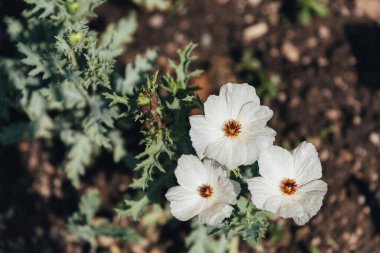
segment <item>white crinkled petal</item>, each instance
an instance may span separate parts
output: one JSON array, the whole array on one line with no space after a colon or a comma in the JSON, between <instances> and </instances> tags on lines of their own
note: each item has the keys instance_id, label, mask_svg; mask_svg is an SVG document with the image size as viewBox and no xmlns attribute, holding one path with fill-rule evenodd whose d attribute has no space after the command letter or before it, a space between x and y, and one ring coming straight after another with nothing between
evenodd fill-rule
<instances>
[{"instance_id":1,"label":"white crinkled petal","mask_svg":"<svg viewBox=\"0 0 380 253\"><path fill-rule=\"evenodd\" d=\"M222 124L223 125L225 121L229 120L230 118L226 101L226 98L222 96L210 95L207 99L204 104L204 107L205 117L208 122L214 126L222 128Z\"/></svg>"},{"instance_id":2,"label":"white crinkled petal","mask_svg":"<svg viewBox=\"0 0 380 253\"><path fill-rule=\"evenodd\" d=\"M233 210L233 207L227 204L221 203L217 203L219 204L214 205L211 207L202 211L198 216L198 220L200 224L215 225L220 224L226 218L230 216Z\"/></svg>"},{"instance_id":3,"label":"white crinkled petal","mask_svg":"<svg viewBox=\"0 0 380 253\"><path fill-rule=\"evenodd\" d=\"M243 125L247 125L251 126L253 131L257 129L261 129L265 127L267 123L273 115L273 111L266 106L259 106L261 105L254 103L256 102L251 102L244 105L243 105L242 109L239 114L238 119L238 121L242 123Z\"/></svg>"},{"instance_id":4,"label":"white crinkled petal","mask_svg":"<svg viewBox=\"0 0 380 253\"><path fill-rule=\"evenodd\" d=\"M228 137L224 137L224 138L209 145L205 151L205 156L214 159L220 163L220 164L225 165L228 169L236 167L240 165L247 165L247 145L243 142L242 142L237 139L229 139Z\"/></svg>"},{"instance_id":5,"label":"white crinkled petal","mask_svg":"<svg viewBox=\"0 0 380 253\"><path fill-rule=\"evenodd\" d=\"M260 104L260 100L256 93L255 88L246 83L242 84L237 84L227 83L221 87L219 95L226 98L227 105L229 114L231 119L237 119L238 116L241 110L243 105L249 102L255 102L256 104Z\"/></svg>"},{"instance_id":6,"label":"white crinkled petal","mask_svg":"<svg viewBox=\"0 0 380 253\"><path fill-rule=\"evenodd\" d=\"M193 146L196 151L198 156L202 159L204 157L204 153L206 149L209 144L221 139L224 138L224 134L222 130L221 126L211 125L209 121L206 120L205 116L201 115L195 115L189 117L191 128L189 133L190 135Z\"/></svg>"},{"instance_id":7,"label":"white crinkled petal","mask_svg":"<svg viewBox=\"0 0 380 253\"><path fill-rule=\"evenodd\" d=\"M208 170L204 167L203 163L199 159L199 158L193 155L182 155L178 161L178 165L174 172L176 176L178 184L190 191L196 192L199 186L203 184L207 183L208 177Z\"/></svg>"},{"instance_id":8,"label":"white crinkled petal","mask_svg":"<svg viewBox=\"0 0 380 253\"><path fill-rule=\"evenodd\" d=\"M257 129L254 133L251 138L252 140L247 143L247 150L248 154L246 163L248 164L252 164L257 161L261 152L272 146L275 139L276 132L272 129L268 127L266 127L258 131Z\"/></svg>"},{"instance_id":9,"label":"white crinkled petal","mask_svg":"<svg viewBox=\"0 0 380 253\"><path fill-rule=\"evenodd\" d=\"M253 177L255 178L248 179L246 180L248 185L248 188L251 193L251 198L254 205L258 208L263 209L264 207L264 203L270 198L276 195L278 195L278 191L274 186L269 183L271 182L262 177Z\"/></svg>"},{"instance_id":10,"label":"white crinkled petal","mask_svg":"<svg viewBox=\"0 0 380 253\"><path fill-rule=\"evenodd\" d=\"M202 199L199 195L180 186L176 186L169 189L165 196L170 203L170 207L172 215L178 219L182 221L186 221L190 219L198 214L203 210L205 203L205 199Z\"/></svg>"},{"instance_id":11,"label":"white crinkled petal","mask_svg":"<svg viewBox=\"0 0 380 253\"><path fill-rule=\"evenodd\" d=\"M287 178L293 178L293 158L289 151L277 146L271 146L263 151L260 155L258 160L259 166L259 172L261 176L270 181L274 185L279 185L282 179Z\"/></svg>"},{"instance_id":12,"label":"white crinkled petal","mask_svg":"<svg viewBox=\"0 0 380 253\"><path fill-rule=\"evenodd\" d=\"M295 149L292 153L294 160L294 170L295 178L299 184L302 185L314 180L318 179L322 177L322 169L320 159L318 158L318 154L315 148L311 143L303 142Z\"/></svg>"},{"instance_id":13,"label":"white crinkled petal","mask_svg":"<svg viewBox=\"0 0 380 253\"><path fill-rule=\"evenodd\" d=\"M295 197L299 203L303 206L304 214L300 216L293 217L293 220L299 225L303 225L309 221L313 216L315 216L320 209L322 205L323 199L327 191L327 185L324 181L320 180L316 180L300 187L297 192Z\"/></svg>"},{"instance_id":14,"label":"white crinkled petal","mask_svg":"<svg viewBox=\"0 0 380 253\"><path fill-rule=\"evenodd\" d=\"M219 177L218 184L216 191L216 196L214 197L218 200L216 201L227 203L232 205L236 204L236 200L238 195L239 195L241 189L239 183L230 179L226 177Z\"/></svg>"},{"instance_id":15,"label":"white crinkled petal","mask_svg":"<svg viewBox=\"0 0 380 253\"><path fill-rule=\"evenodd\" d=\"M271 212L279 216L284 218L299 217L304 215L304 210L301 204L298 202L292 197L286 196L279 194L277 194L267 199L264 204L263 209Z\"/></svg>"}]
</instances>

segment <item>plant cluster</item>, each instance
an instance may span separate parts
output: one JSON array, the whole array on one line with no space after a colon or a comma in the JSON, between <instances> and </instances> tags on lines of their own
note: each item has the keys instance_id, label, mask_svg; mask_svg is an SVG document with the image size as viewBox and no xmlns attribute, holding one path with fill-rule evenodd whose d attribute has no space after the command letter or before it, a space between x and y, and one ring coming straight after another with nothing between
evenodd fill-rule
<instances>
[{"instance_id":1,"label":"plant cluster","mask_svg":"<svg viewBox=\"0 0 380 253\"><path fill-rule=\"evenodd\" d=\"M304 224L318 212L327 189L326 184L320 180L322 171L316 150L311 144L303 143L291 153L273 144L276 132L266 125L274 113L267 106L261 106L255 88L247 84L225 84L218 95L210 95L204 105L196 95L197 87L188 85L192 79L201 74L201 70L190 71L190 64L197 58L191 55L197 45L191 43L183 50L178 51L179 61L169 61L171 69L168 73L153 72L158 51L148 50L123 68L117 64L117 58L133 40L133 35L137 27L136 13L107 26L102 34L89 29L88 18L94 16L93 11L103 0L24 0L31 7L23 12L24 22L11 18L6 18L9 36L17 45L18 54L13 58L0 58L0 120L3 127L0 131L0 143L4 145L16 143L23 139L40 139L50 148L59 143L64 144L62 167L75 188L81 188L81 178L89 166L95 166L96 158L105 153L112 153L114 162L132 169L133 182L126 191L124 201L117 206L116 213L119 218L142 219L159 229L158 216L167 223L170 216L164 214L167 209L179 220L184 221L197 217L192 226L192 231L185 239L189 252L226 252L239 235L253 245L265 235L269 223L267 218L271 212L286 218L293 218L297 224ZM105 236L127 240L135 240L139 237L132 227L127 229L116 226L110 219L100 218L97 211L101 202L99 191L93 190L87 192L81 199L78 210L68 220L67 230L74 238L88 242L94 253L98 246L98 237ZM139 148L127 149L128 134L140 139ZM166 1L136 1L136 3L152 4ZM194 109L201 111L204 115L190 115ZM273 95L274 91L268 88L268 92Z\"/></svg>"}]
</instances>

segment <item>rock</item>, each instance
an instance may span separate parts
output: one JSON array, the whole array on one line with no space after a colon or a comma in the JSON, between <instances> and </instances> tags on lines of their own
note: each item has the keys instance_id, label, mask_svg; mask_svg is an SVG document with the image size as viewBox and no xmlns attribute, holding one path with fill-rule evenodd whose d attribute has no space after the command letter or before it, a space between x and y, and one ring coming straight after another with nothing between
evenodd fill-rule
<instances>
[{"instance_id":1,"label":"rock","mask_svg":"<svg viewBox=\"0 0 380 253\"><path fill-rule=\"evenodd\" d=\"M153 15L148 21L149 25L153 28L158 29L162 27L164 23L164 16L160 14L155 14L157 15Z\"/></svg>"},{"instance_id":2,"label":"rock","mask_svg":"<svg viewBox=\"0 0 380 253\"><path fill-rule=\"evenodd\" d=\"M373 132L369 135L369 139L371 143L377 146L380 145L380 135L377 133Z\"/></svg>"},{"instance_id":3,"label":"rock","mask_svg":"<svg viewBox=\"0 0 380 253\"><path fill-rule=\"evenodd\" d=\"M212 38L211 34L206 32L201 35L200 41L200 45L204 48L209 48L212 44Z\"/></svg>"},{"instance_id":4,"label":"rock","mask_svg":"<svg viewBox=\"0 0 380 253\"><path fill-rule=\"evenodd\" d=\"M331 37L331 33L330 29L325 26L321 25L323 26L320 26L318 32L321 39L326 40L330 38Z\"/></svg>"},{"instance_id":5,"label":"rock","mask_svg":"<svg viewBox=\"0 0 380 253\"><path fill-rule=\"evenodd\" d=\"M380 1L378 0L356 0L355 2L357 10L364 12L364 13L367 17L380 24Z\"/></svg>"},{"instance_id":6,"label":"rock","mask_svg":"<svg viewBox=\"0 0 380 253\"><path fill-rule=\"evenodd\" d=\"M261 2L261 0L248 0L248 4L254 7L258 6Z\"/></svg>"},{"instance_id":7,"label":"rock","mask_svg":"<svg viewBox=\"0 0 380 253\"><path fill-rule=\"evenodd\" d=\"M329 120L334 121L339 120L341 118L342 114L340 110L336 109L329 109L325 114L325 115Z\"/></svg>"},{"instance_id":8,"label":"rock","mask_svg":"<svg viewBox=\"0 0 380 253\"><path fill-rule=\"evenodd\" d=\"M265 35L268 31L269 29L268 25L264 22L260 22L260 23L255 24L244 29L243 34L243 38L244 42L248 43L258 39Z\"/></svg>"},{"instance_id":9,"label":"rock","mask_svg":"<svg viewBox=\"0 0 380 253\"><path fill-rule=\"evenodd\" d=\"M306 42L306 46L310 48L313 48L317 46L318 45L318 41L315 37L311 37L307 39Z\"/></svg>"},{"instance_id":10,"label":"rock","mask_svg":"<svg viewBox=\"0 0 380 253\"><path fill-rule=\"evenodd\" d=\"M300 60L300 53L297 47L293 45L293 44L289 42L285 42L282 47L282 53L290 62L294 63L298 63Z\"/></svg>"}]
</instances>

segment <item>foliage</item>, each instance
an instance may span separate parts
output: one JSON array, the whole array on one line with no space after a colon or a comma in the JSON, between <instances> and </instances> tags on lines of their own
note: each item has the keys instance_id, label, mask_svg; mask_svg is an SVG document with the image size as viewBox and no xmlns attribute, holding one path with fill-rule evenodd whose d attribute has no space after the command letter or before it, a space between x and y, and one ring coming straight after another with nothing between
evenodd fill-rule
<instances>
[{"instance_id":1,"label":"foliage","mask_svg":"<svg viewBox=\"0 0 380 253\"><path fill-rule=\"evenodd\" d=\"M188 115L193 108L203 109L203 105L196 93L197 88L189 88L189 81L201 74L201 70L191 70L190 65L197 58L191 54L197 45L191 43L184 49L178 51L179 61L170 60L171 72L160 74L157 70L152 76L150 72L155 66L155 60L158 55L158 50L148 50L142 55L137 55L135 62L126 64L125 68L118 66L116 60L133 40L133 35L137 28L137 18L135 13L108 26L102 35L89 28L87 18L94 15L93 9L100 4L102 0L56 0L25 0L30 6L24 13L24 22L6 17L9 36L17 46L18 55L11 59L0 58L0 76L2 83L0 87L0 119L5 122L0 132L0 143L4 145L14 144L23 139L42 139L54 144L58 141L65 145L64 171L75 187L81 187L81 178L88 167L95 163L98 155L106 152L112 154L114 162L134 169L132 173L134 180L125 194L128 198L115 211L120 218L128 217L136 221L149 215L166 211L169 207L163 197L167 189L175 184L173 173L180 155L194 153L188 133L189 127ZM239 199L232 215L219 226L209 228L195 223L185 242L190 252L226 252L230 241L239 234L243 239L256 243L264 234L268 226L267 213L254 208L246 191ZM81 198L78 211L69 218L68 231L77 240L87 241L93 253L98 248L98 236L126 239L137 239L133 229L115 227L110 220L96 216L101 201L99 192L93 189ZM267 77L258 61L248 57L237 67L242 71L255 71L261 85L257 92L266 98L266 103L276 95L275 82ZM126 150L125 134L128 130L139 135L140 143L136 150ZM135 2L161 10L168 1L139 1ZM243 183L238 169L233 174ZM12 114L15 110L20 116L13 120Z\"/></svg>"},{"instance_id":2,"label":"foliage","mask_svg":"<svg viewBox=\"0 0 380 253\"><path fill-rule=\"evenodd\" d=\"M93 9L104 1L97 0L63 1L48 1L26 0L30 7L24 13L26 24L12 18L5 19L10 37L17 44L17 48L20 54L16 58L10 59L0 59L1 73L3 82L0 91L6 99L0 99L1 106L0 117L6 118L10 110L15 109L26 114L31 122L9 122L0 132L0 140L2 144L10 144L18 142L21 138L41 138L49 140L59 138L67 146L66 159L63 164L68 177L76 187L79 187L79 177L85 173L85 169L99 152L103 148L113 153L115 162L120 162L126 153L124 141L120 138L122 129L116 129L114 124L115 120L120 114L118 106L108 107L108 98L103 95L112 86L116 87L115 58L125 51L125 46L133 41L133 35L137 27L137 17L133 12L129 17L120 19L117 23L109 25L101 37L94 31L90 31L87 24L86 17L94 16ZM153 67L152 63L158 54L148 51L147 57L138 56L135 64L127 64L126 78L132 79L136 83L143 79L141 74ZM127 66L137 66L132 68Z\"/></svg>"},{"instance_id":3,"label":"foliage","mask_svg":"<svg viewBox=\"0 0 380 253\"><path fill-rule=\"evenodd\" d=\"M325 4L323 3L319 0L296 0L296 3L298 11L298 21L303 25L308 25L310 22L313 15L322 16L320 17L327 16L329 12L329 11Z\"/></svg>"},{"instance_id":4,"label":"foliage","mask_svg":"<svg viewBox=\"0 0 380 253\"><path fill-rule=\"evenodd\" d=\"M163 76L159 79L157 71L142 87L136 87L134 104L127 97L116 94L106 96L112 100L111 104L128 105L135 121L137 121L142 126L141 133L143 137L141 143L145 145L145 150L136 156L138 163L135 168L137 178L131 186L133 188L147 190L147 194L141 198L136 200L125 200L125 204L123 208L117 210L119 217L131 217L135 220L139 219L144 213L145 207L152 202L162 202L162 190L173 184L172 176L176 163L174 158L183 149L188 150L190 145L189 137L182 132L189 128L187 116L191 108L197 106L197 97L193 94L195 90L186 87L191 78L201 73L199 70L193 71L188 70L190 63L196 58L189 55L196 45L190 44L182 51L178 51L180 61L177 65L174 61L170 61L175 73L175 78L169 73ZM165 90L167 94L161 97L161 90Z\"/></svg>"},{"instance_id":5,"label":"foliage","mask_svg":"<svg viewBox=\"0 0 380 253\"><path fill-rule=\"evenodd\" d=\"M96 190L91 190L84 195L81 199L79 205L79 210L69 217L68 224L68 230L71 235L76 239L85 241L89 243L91 248L91 252L95 252L97 245L97 238L100 236L110 236L114 238L118 238L132 240L137 240L138 237L133 229L129 228L119 228L112 224L109 220L102 218L96 218L96 213L100 205L100 201L101 201L99 192Z\"/></svg>"},{"instance_id":6,"label":"foliage","mask_svg":"<svg viewBox=\"0 0 380 253\"><path fill-rule=\"evenodd\" d=\"M297 22L302 25L305 26L309 25L312 20L314 16L320 17L324 17L329 14L329 10L326 4L327 1L321 0L292 0L288 1L282 0L282 6L281 11L284 16L288 19L292 21Z\"/></svg>"}]
</instances>

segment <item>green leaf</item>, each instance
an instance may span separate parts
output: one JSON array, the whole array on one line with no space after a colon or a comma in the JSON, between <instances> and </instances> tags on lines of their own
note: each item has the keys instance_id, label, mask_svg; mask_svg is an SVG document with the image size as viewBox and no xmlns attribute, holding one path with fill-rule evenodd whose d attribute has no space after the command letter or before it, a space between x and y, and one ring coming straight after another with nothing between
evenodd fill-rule
<instances>
[{"instance_id":1,"label":"green leaf","mask_svg":"<svg viewBox=\"0 0 380 253\"><path fill-rule=\"evenodd\" d=\"M122 218L125 217L130 217L134 219L132 220L138 220L140 217L145 207L149 204L149 200L147 196L144 196L144 197L136 201L132 200L125 200L126 207L124 208L126 209L116 209L117 215Z\"/></svg>"},{"instance_id":2,"label":"green leaf","mask_svg":"<svg viewBox=\"0 0 380 253\"><path fill-rule=\"evenodd\" d=\"M79 205L79 212L84 215L87 223L90 223L94 217L97 210L100 204L100 194L98 190L92 190L82 197L80 202Z\"/></svg>"},{"instance_id":3,"label":"green leaf","mask_svg":"<svg viewBox=\"0 0 380 253\"><path fill-rule=\"evenodd\" d=\"M42 78L45 79L49 78L51 76L51 72L46 63L40 56L40 55L29 47L22 43L17 43L17 47L20 52L26 56L26 58L22 59L21 62L25 64L33 67L31 71L30 69L29 75L34 76L39 75L37 74L42 74Z\"/></svg>"},{"instance_id":4,"label":"green leaf","mask_svg":"<svg viewBox=\"0 0 380 253\"><path fill-rule=\"evenodd\" d=\"M127 64L125 70L125 75L123 79L118 79L116 87L117 91L123 94L132 95L136 86L140 82L142 83L147 81L146 74L147 72L153 69L155 60L158 54L158 51L149 49L145 53L144 55L137 55L134 64Z\"/></svg>"},{"instance_id":5,"label":"green leaf","mask_svg":"<svg viewBox=\"0 0 380 253\"><path fill-rule=\"evenodd\" d=\"M126 156L127 152L124 147L124 139L120 131L116 130L114 130L109 133L109 138L111 141L111 143L113 151L113 159L115 163L119 162Z\"/></svg>"},{"instance_id":6,"label":"green leaf","mask_svg":"<svg viewBox=\"0 0 380 253\"><path fill-rule=\"evenodd\" d=\"M170 86L168 87L175 95L179 89L185 90L188 83L191 79L200 75L203 71L201 70L189 71L189 67L191 63L192 62L198 58L195 56L191 56L192 51L197 47L197 45L193 43L189 43L184 50L178 50L178 53L180 57L180 63L178 64L171 60L169 62L170 66L175 70L176 74L176 81L175 83L171 82L169 83L176 86L172 87L174 86Z\"/></svg>"},{"instance_id":7,"label":"green leaf","mask_svg":"<svg viewBox=\"0 0 380 253\"><path fill-rule=\"evenodd\" d=\"M109 57L114 57L118 56L126 49L126 45L133 41L133 35L137 29L137 18L135 13L133 13L127 18L123 18L119 20L116 24L112 24L108 25L100 40L100 45L106 49L102 51L102 55L103 54Z\"/></svg>"},{"instance_id":8,"label":"green leaf","mask_svg":"<svg viewBox=\"0 0 380 253\"><path fill-rule=\"evenodd\" d=\"M65 171L68 177L72 183L75 187L79 187L79 177L84 174L86 166L90 164L92 152L92 147L90 139L84 135L78 135L74 144L71 148L69 152L67 157L67 161L65 167Z\"/></svg>"}]
</instances>

